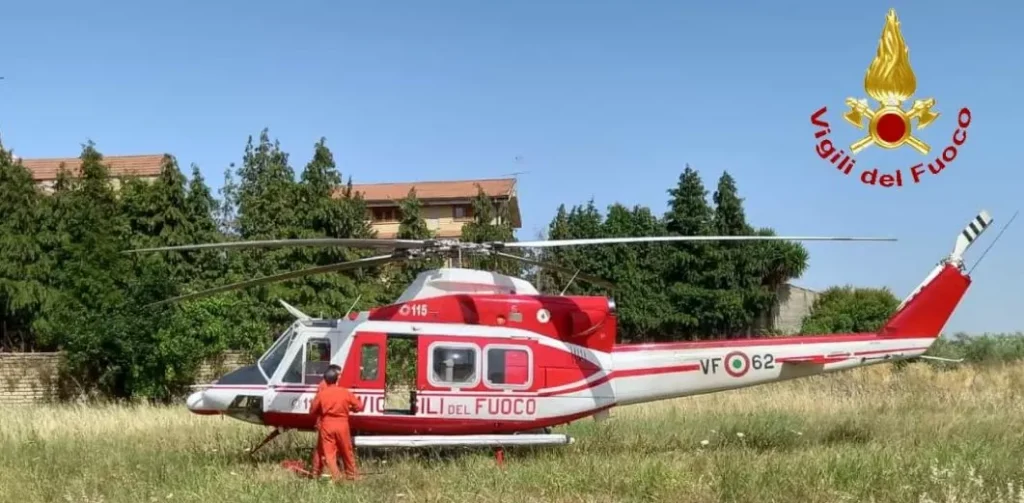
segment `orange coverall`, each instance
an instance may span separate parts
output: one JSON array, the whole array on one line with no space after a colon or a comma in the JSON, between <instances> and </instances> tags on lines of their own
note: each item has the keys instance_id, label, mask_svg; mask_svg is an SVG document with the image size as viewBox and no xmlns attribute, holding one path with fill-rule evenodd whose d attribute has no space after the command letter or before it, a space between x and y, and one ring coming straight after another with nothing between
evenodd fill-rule
<instances>
[{"instance_id":1,"label":"orange coverall","mask_svg":"<svg viewBox=\"0 0 1024 503\"><path fill-rule=\"evenodd\" d=\"M350 412L362 412L363 406L356 396L347 389L339 385L325 385L318 390L309 412L318 418L319 444L333 479L337 480L341 478L341 473L338 467L337 458L340 451L345 470L345 478L356 479L358 475L348 421ZM321 470L320 463L316 462L313 468L313 476L318 477ZM320 454L316 452L314 460L319 461Z\"/></svg>"},{"instance_id":2,"label":"orange coverall","mask_svg":"<svg viewBox=\"0 0 1024 503\"><path fill-rule=\"evenodd\" d=\"M322 466L324 454L322 444L319 433L320 420L316 417L316 423L317 437L316 446L313 453L312 464L312 473L314 477L319 477L322 471ZM328 385L326 381L321 380L318 385L315 396L319 394ZM335 384L340 386L340 382Z\"/></svg>"}]
</instances>

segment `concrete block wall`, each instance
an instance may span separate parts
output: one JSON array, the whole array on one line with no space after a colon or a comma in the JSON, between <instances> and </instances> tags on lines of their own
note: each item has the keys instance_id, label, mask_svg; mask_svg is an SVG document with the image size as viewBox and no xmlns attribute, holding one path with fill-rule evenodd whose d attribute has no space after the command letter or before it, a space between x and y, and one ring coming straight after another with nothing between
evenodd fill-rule
<instances>
[{"instance_id":1,"label":"concrete block wall","mask_svg":"<svg viewBox=\"0 0 1024 503\"><path fill-rule=\"evenodd\" d=\"M60 353L0 353L0 406L38 403L47 401L55 396ZM203 384L211 382L228 372L237 368L251 363L252 359L248 354L231 351L203 363L198 371L197 384Z\"/></svg>"},{"instance_id":2,"label":"concrete block wall","mask_svg":"<svg viewBox=\"0 0 1024 503\"><path fill-rule=\"evenodd\" d=\"M787 284L779 291L779 301L774 315L773 326L782 332L788 334L794 334L799 333L804 319L809 313L820 293L794 285Z\"/></svg>"}]
</instances>

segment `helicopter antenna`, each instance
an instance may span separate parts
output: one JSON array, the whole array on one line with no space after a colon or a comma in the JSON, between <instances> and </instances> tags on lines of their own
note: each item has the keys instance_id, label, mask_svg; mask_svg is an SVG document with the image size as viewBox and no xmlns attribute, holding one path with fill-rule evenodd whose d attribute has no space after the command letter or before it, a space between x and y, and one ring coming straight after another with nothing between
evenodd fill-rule
<instances>
[{"instance_id":1,"label":"helicopter antenna","mask_svg":"<svg viewBox=\"0 0 1024 503\"><path fill-rule=\"evenodd\" d=\"M359 294L353 303L345 314L344 318L347 318L348 316L352 311L355 307L358 302L361 298L361 294Z\"/></svg>"},{"instance_id":2,"label":"helicopter antenna","mask_svg":"<svg viewBox=\"0 0 1024 503\"><path fill-rule=\"evenodd\" d=\"M577 269L576 271L570 279L569 281L560 293L560 296L564 296L567 290L575 279L581 270Z\"/></svg>"},{"instance_id":3,"label":"helicopter antenna","mask_svg":"<svg viewBox=\"0 0 1024 503\"><path fill-rule=\"evenodd\" d=\"M982 254L968 272L968 276L979 265L989 251L999 239L1003 233L1009 226L1019 213L1019 209L1007 222L993 240L988 247L984 250Z\"/></svg>"}]
</instances>

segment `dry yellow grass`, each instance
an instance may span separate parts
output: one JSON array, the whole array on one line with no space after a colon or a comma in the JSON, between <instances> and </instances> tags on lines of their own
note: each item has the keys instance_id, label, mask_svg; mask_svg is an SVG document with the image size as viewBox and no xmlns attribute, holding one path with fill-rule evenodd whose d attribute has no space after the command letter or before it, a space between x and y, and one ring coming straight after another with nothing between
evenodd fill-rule
<instances>
[{"instance_id":1,"label":"dry yellow grass","mask_svg":"<svg viewBox=\"0 0 1024 503\"><path fill-rule=\"evenodd\" d=\"M194 416L180 407L54 407L12 408L0 411L0 500L21 503L60 501L107 502L192 501L208 503L226 501L594 501L894 501L923 502L1024 501L1024 399L1024 365L936 370L921 363L899 370L883 366L729 392L617 409L609 422L580 421L563 429L578 438L575 446L513 451L506 469L496 469L490 452L478 450L446 455L360 452L361 467L369 475L359 484L338 486L299 479L278 467L281 460L307 457L312 435L288 433L249 462L243 450L260 439L266 430L232 420Z\"/></svg>"}]
</instances>

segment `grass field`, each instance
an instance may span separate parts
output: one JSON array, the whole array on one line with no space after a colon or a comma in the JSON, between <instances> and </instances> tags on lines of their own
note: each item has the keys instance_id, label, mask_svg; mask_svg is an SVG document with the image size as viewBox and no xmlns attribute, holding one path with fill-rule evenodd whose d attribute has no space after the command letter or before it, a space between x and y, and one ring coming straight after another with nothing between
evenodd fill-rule
<instances>
[{"instance_id":1,"label":"grass field","mask_svg":"<svg viewBox=\"0 0 1024 503\"><path fill-rule=\"evenodd\" d=\"M586 420L562 428L578 438L572 447L510 451L505 469L496 469L491 452L477 451L442 457L430 455L359 453L364 481L340 486L300 479L279 467L281 460L308 457L312 434L285 434L250 461L242 451L261 438L266 430L232 420L191 415L182 408L128 407L85 408L62 407L8 408L0 413L0 500L18 503L69 501L83 502L370 501L552 501L798 501L802 502L931 501L939 502L1024 501L1024 364L937 370L923 363L899 369L884 365L828 376L614 410L609 422Z\"/></svg>"}]
</instances>

